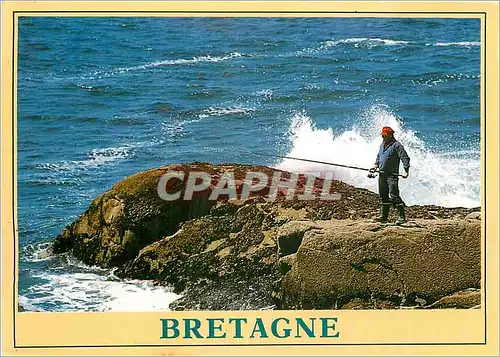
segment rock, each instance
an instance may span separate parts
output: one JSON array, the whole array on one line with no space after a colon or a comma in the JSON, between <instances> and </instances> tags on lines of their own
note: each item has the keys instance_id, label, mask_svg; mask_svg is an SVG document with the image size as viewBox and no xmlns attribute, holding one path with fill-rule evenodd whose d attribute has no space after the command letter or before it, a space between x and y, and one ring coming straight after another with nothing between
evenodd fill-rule
<instances>
[{"instance_id":1,"label":"rock","mask_svg":"<svg viewBox=\"0 0 500 357\"><path fill-rule=\"evenodd\" d=\"M470 213L478 210L480 208L467 208L459 207L451 208L441 207L430 205L415 205L407 207L407 215L413 219L459 219L464 218Z\"/></svg>"},{"instance_id":2,"label":"rock","mask_svg":"<svg viewBox=\"0 0 500 357\"><path fill-rule=\"evenodd\" d=\"M189 219L206 214L214 203L207 200L205 195L200 194L192 201L163 201L156 192L159 179L167 170L178 170L182 168L175 165L161 168L150 170L131 176L115 185L112 189L96 198L85 213L63 231L56 239L54 246L54 251L60 253L72 249L74 255L86 263L105 267L112 266L117 266L135 257L141 248L167 235L173 234L177 230L180 223Z\"/></svg>"},{"instance_id":3,"label":"rock","mask_svg":"<svg viewBox=\"0 0 500 357\"><path fill-rule=\"evenodd\" d=\"M302 242L303 237L306 232L318 226L309 221L291 221L281 226L278 230L277 237L280 255L284 256L291 254L296 253L299 247Z\"/></svg>"},{"instance_id":4,"label":"rock","mask_svg":"<svg viewBox=\"0 0 500 357\"><path fill-rule=\"evenodd\" d=\"M414 308L438 308L449 305L454 298L444 299L459 291L480 287L480 219L466 217L477 217L477 209L411 206L406 209L410 223L402 227L392 226L382 227L369 221L378 214L379 200L375 193L337 181L333 183L334 190L342 196L340 200L286 200L282 191L274 202L267 202L268 185L244 200L219 197L217 201L209 198L224 172L233 171L240 194L246 171L263 172L271 179L275 170L264 166L194 163L164 166L133 175L118 183L94 200L86 211L56 237L53 249L54 253L70 252L85 263L105 267L117 267L116 275L123 278L148 279L172 288L184 296L172 305L172 309L235 310L246 309L264 309L274 306L279 309L371 309L409 307ZM159 198L156 190L160 177L168 171L207 172L212 176L212 184L189 200L164 201ZM185 191L187 180L170 180L167 187L168 192ZM314 197L318 197L323 182L318 179L312 191ZM297 193L304 191L303 179ZM461 302L456 307L471 305ZM397 218L393 209L391 219Z\"/></svg>"},{"instance_id":5,"label":"rock","mask_svg":"<svg viewBox=\"0 0 500 357\"><path fill-rule=\"evenodd\" d=\"M283 275L290 271L293 265L295 264L296 260L296 254L290 254L285 256L284 256L279 259L279 263L280 271Z\"/></svg>"},{"instance_id":6,"label":"rock","mask_svg":"<svg viewBox=\"0 0 500 357\"><path fill-rule=\"evenodd\" d=\"M356 297L363 297L367 299L374 296L381 300L389 301L397 304L421 304L422 299L429 303L454 292L467 288L480 286L481 273L480 264L480 223L451 220L419 221L416 228L389 227L381 229L378 225L363 221L345 221L322 222L323 230L311 230L305 233L302 244L296 254L296 260L291 269L283 278L280 292L281 300L276 302L279 308L290 309L342 308L345 303Z\"/></svg>"},{"instance_id":7,"label":"rock","mask_svg":"<svg viewBox=\"0 0 500 357\"><path fill-rule=\"evenodd\" d=\"M475 308L481 305L481 291L478 289L468 289L466 290L460 291L448 296L443 297L431 305L428 308L441 309L451 308L454 309Z\"/></svg>"},{"instance_id":8,"label":"rock","mask_svg":"<svg viewBox=\"0 0 500 357\"><path fill-rule=\"evenodd\" d=\"M394 309L398 306L388 301L378 300L374 298L366 299L354 298L348 302L341 307L344 310L362 310L385 309Z\"/></svg>"},{"instance_id":9,"label":"rock","mask_svg":"<svg viewBox=\"0 0 500 357\"><path fill-rule=\"evenodd\" d=\"M113 186L110 190L95 199L85 213L63 230L55 240L53 250L57 254L72 250L73 254L87 264L105 267L118 266L136 257L140 249L177 231L182 222L208 214L216 202L208 199L222 172L229 170L234 171L236 176L245 174L246 170L265 172L271 177L274 170L263 166L217 166L201 163L192 164L175 164L145 171L131 176ZM206 172L212 175L213 181L211 186L202 192L195 192L192 200L184 200L166 201L159 198L157 187L160 177L170 171L183 171L186 175L184 180L170 180L167 187L167 192L184 192L189 172ZM240 207L237 203L214 207L214 215L233 213Z\"/></svg>"},{"instance_id":10,"label":"rock","mask_svg":"<svg viewBox=\"0 0 500 357\"><path fill-rule=\"evenodd\" d=\"M481 220L481 212L471 212L465 216L465 219L472 220Z\"/></svg>"},{"instance_id":11,"label":"rock","mask_svg":"<svg viewBox=\"0 0 500 357\"><path fill-rule=\"evenodd\" d=\"M255 205L245 205L233 215L215 216L206 216L183 223L181 230L174 237L167 237L142 249L134 260L117 272L118 276L140 279L155 279L174 287L175 291L183 293L183 299L175 304L175 309L184 308L236 309L236 306L250 306L257 308L272 305L271 292L274 281L278 278L277 259L277 244L268 232L262 232L261 227L267 213Z\"/></svg>"}]
</instances>

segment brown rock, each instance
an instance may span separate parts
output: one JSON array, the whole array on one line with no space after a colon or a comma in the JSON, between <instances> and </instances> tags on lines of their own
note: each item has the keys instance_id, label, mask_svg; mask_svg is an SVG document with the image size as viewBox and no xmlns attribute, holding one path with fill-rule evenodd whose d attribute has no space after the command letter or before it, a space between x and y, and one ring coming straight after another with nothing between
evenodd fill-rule
<instances>
[{"instance_id":1,"label":"brown rock","mask_svg":"<svg viewBox=\"0 0 500 357\"><path fill-rule=\"evenodd\" d=\"M110 190L96 198L85 212L56 238L53 249L55 253L63 253L71 249L74 255L86 263L103 267L118 266L137 256L140 249L177 231L182 222L208 214L216 202L208 199L222 172L233 171L236 177L244 177L247 171L263 171L270 177L275 170L262 166L224 165L218 166L202 163L192 164L175 164L145 171L131 176L113 186ZM204 191L194 193L193 200L164 201L158 196L157 186L161 176L170 171L182 171L186 174L184 181L169 180L166 191L174 193L180 190L182 199L189 172L203 171L212 175L212 185ZM241 206L242 202L233 202L215 210L214 214L234 213ZM262 193L254 192L254 196ZM222 201L226 198L221 196Z\"/></svg>"},{"instance_id":2,"label":"brown rock","mask_svg":"<svg viewBox=\"0 0 500 357\"><path fill-rule=\"evenodd\" d=\"M481 305L481 291L478 289L467 289L442 298L437 301L428 307L430 308L439 309L454 309L475 308Z\"/></svg>"},{"instance_id":3,"label":"brown rock","mask_svg":"<svg viewBox=\"0 0 500 357\"><path fill-rule=\"evenodd\" d=\"M466 215L465 218L466 219L477 220L481 220L481 212L479 211L475 211L477 212L472 212Z\"/></svg>"},{"instance_id":4,"label":"brown rock","mask_svg":"<svg viewBox=\"0 0 500 357\"><path fill-rule=\"evenodd\" d=\"M418 227L412 228L393 227L381 228L377 225L363 221L341 221L321 222L324 228L320 231L312 230L305 233L303 241L296 254L296 261L291 270L283 279L280 308L330 308L342 305L354 297L375 297L400 304L422 304L417 299L422 299L429 303L454 292L471 287L479 287L481 275L480 262L480 223L454 220L437 220L435 221L418 221Z\"/></svg>"},{"instance_id":5,"label":"brown rock","mask_svg":"<svg viewBox=\"0 0 500 357\"><path fill-rule=\"evenodd\" d=\"M333 201L285 199L282 191L274 203L265 200L269 187L264 188L246 200L230 200L221 196L217 202L208 199L223 172L232 171L237 181L237 192L241 191L246 171L261 171L271 178L275 170L267 167L242 165L194 163L166 166L132 175L95 199L87 210L57 237L54 246L54 253L71 252L86 263L105 267L118 266L117 275L130 278L149 279L172 286L185 297L173 304L175 309L257 309L272 306L289 309L313 308L372 309L406 306L422 308L448 306L469 306L464 295L446 299L456 292L480 286L480 220L475 209L428 206L410 206L407 210L410 223L403 227L392 226L382 227L367 220L378 214L379 200L375 193L335 181L332 186L342 199ZM197 193L192 200L162 201L157 194L157 184L161 176L168 171L203 171L212 175L212 185L204 191ZM168 182L167 191L184 190L186 181L173 180ZM317 197L323 182L318 179L312 192Z\"/></svg>"},{"instance_id":6,"label":"brown rock","mask_svg":"<svg viewBox=\"0 0 500 357\"><path fill-rule=\"evenodd\" d=\"M310 221L292 221L285 224L278 228L277 237L279 248L280 255L284 256L291 254L296 253L298 249L302 242L303 237L306 232L318 226Z\"/></svg>"}]
</instances>

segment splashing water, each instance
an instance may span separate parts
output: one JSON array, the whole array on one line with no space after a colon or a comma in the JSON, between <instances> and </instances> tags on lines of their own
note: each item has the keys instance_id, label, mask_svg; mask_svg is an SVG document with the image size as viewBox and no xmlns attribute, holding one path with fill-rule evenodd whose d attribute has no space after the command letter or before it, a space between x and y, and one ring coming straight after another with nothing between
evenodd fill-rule
<instances>
[{"instance_id":1,"label":"splashing water","mask_svg":"<svg viewBox=\"0 0 500 357\"><path fill-rule=\"evenodd\" d=\"M30 287L19 296L19 304L26 311L161 311L169 311L169 304L181 297L181 295L175 294L170 287L157 286L151 281L145 281L130 279L123 280L116 277L113 271L95 266L88 266L68 254L57 256L50 253L50 243L44 243L23 250L21 261L32 263L53 261L54 265L46 265L42 271L30 271L30 277L38 279L38 283ZM61 262L63 266L58 266L55 261Z\"/></svg>"},{"instance_id":2,"label":"splashing water","mask_svg":"<svg viewBox=\"0 0 500 357\"><path fill-rule=\"evenodd\" d=\"M288 132L292 149L287 156L335 163L339 164L369 168L373 166L381 142L380 129L384 126L391 126L396 131L396 139L403 144L411 160L410 177L406 180L400 179L401 196L408 205L426 205L431 204L449 207L475 207L480 205L480 168L479 151L457 150L451 153L432 150L412 131L404 126L403 122L385 105L375 105L363 113L356 124L349 130L335 134L333 128L317 129L312 120L305 112L296 112ZM341 168L328 165L302 162L297 160L284 159L275 167L282 170L304 172L320 172L322 177L326 172L334 171L334 178L378 193L377 180L367 178L367 172L358 170Z\"/></svg>"},{"instance_id":3,"label":"splashing water","mask_svg":"<svg viewBox=\"0 0 500 357\"><path fill-rule=\"evenodd\" d=\"M29 292L37 291L37 297L28 298L20 295L20 303L26 311L43 311L48 308L53 311L150 311L169 310L169 304L180 297L166 288L154 286L151 282L134 280L124 281L92 273L65 273L54 274L46 273L33 276L47 282L34 286Z\"/></svg>"}]
</instances>

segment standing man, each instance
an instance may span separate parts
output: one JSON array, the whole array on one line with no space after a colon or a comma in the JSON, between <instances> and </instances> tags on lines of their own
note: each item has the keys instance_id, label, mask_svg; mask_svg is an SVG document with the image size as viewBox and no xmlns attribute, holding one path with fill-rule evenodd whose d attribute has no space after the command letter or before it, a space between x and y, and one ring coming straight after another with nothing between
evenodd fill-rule
<instances>
[{"instance_id":1,"label":"standing man","mask_svg":"<svg viewBox=\"0 0 500 357\"><path fill-rule=\"evenodd\" d=\"M380 216L375 221L386 224L391 204L398 210L399 216L396 222L397 225L405 224L406 220L404 205L405 205L400 196L398 184L398 178L400 161L402 161L405 172L401 177L406 179L409 175L410 159L403 146L394 137L394 132L392 128L388 127L383 127L381 134L383 139L374 166L370 171L373 173L379 170L379 193L381 200Z\"/></svg>"}]
</instances>

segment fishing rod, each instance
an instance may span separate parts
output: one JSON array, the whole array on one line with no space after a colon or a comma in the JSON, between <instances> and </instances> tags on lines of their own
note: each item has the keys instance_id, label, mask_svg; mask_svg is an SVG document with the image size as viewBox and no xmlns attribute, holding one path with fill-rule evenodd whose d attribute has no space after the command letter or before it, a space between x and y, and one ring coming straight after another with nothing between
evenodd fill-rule
<instances>
[{"instance_id":1,"label":"fishing rod","mask_svg":"<svg viewBox=\"0 0 500 357\"><path fill-rule=\"evenodd\" d=\"M327 165L332 166L354 169L359 170L366 171L370 173L367 177L372 178L376 177L372 174L376 173L383 174L383 171L364 168L356 166L339 164L328 162L309 159L299 158L287 156L277 155L268 154L255 152L236 150L232 150L232 152L243 154L248 154L258 156L273 158L286 159L301 161ZM404 176L401 174L392 173L391 175L398 176ZM205 149L209 149L212 150L216 148L205 147Z\"/></svg>"},{"instance_id":2,"label":"fishing rod","mask_svg":"<svg viewBox=\"0 0 500 357\"><path fill-rule=\"evenodd\" d=\"M292 157L288 156L275 155L253 152L247 152L247 154L251 154L253 155L274 158L287 159L300 161L307 162L322 164L326 165L339 167L359 170L371 172L368 177L372 178L376 177L372 174L377 173L383 173L383 171L364 168L356 166L339 164L328 162L308 159ZM390 175L404 176L400 174L396 174L394 173Z\"/></svg>"}]
</instances>

